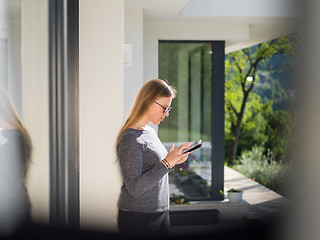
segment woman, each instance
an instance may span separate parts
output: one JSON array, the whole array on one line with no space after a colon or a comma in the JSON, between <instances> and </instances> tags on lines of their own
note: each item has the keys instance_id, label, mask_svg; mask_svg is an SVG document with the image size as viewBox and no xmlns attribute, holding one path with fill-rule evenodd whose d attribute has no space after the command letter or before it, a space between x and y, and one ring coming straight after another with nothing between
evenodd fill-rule
<instances>
[{"instance_id":1,"label":"woman","mask_svg":"<svg viewBox=\"0 0 320 240\"><path fill-rule=\"evenodd\" d=\"M24 181L27 166L31 151L31 143L29 135L23 126L20 119L8 94L4 88L0 85L0 196L0 226L2 231L9 231L26 221L30 220L30 203L26 188Z\"/></svg>"},{"instance_id":2,"label":"woman","mask_svg":"<svg viewBox=\"0 0 320 240\"><path fill-rule=\"evenodd\" d=\"M155 131L148 125L149 121L158 126L169 114L172 100L176 95L175 89L164 81L159 79L153 79L144 84L140 90L135 100L134 104L128 117L118 136L117 143L117 152L123 177L123 183L118 204L119 209L118 224L120 233L135 235L158 234L170 235L169 202L169 191L168 174L176 165L185 162L189 153L181 154L183 150L189 147L192 143L185 143L174 149L173 143L168 153L159 139Z\"/></svg>"}]
</instances>

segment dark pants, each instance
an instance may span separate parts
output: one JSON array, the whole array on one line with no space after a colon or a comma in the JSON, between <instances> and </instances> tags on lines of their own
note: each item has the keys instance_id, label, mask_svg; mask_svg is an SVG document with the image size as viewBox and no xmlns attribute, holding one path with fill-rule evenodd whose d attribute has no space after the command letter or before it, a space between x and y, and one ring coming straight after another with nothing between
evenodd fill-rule
<instances>
[{"instance_id":1,"label":"dark pants","mask_svg":"<svg viewBox=\"0 0 320 240\"><path fill-rule=\"evenodd\" d=\"M141 213L119 210L118 221L119 230L121 234L141 236L142 235L170 235L170 224L169 211L167 211L156 213Z\"/></svg>"}]
</instances>

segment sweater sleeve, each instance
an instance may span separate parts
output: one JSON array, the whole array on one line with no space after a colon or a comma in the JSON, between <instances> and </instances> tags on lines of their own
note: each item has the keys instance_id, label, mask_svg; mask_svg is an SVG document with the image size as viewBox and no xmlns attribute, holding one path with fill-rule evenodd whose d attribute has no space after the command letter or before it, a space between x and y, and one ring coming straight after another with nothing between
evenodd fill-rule
<instances>
[{"instance_id":1,"label":"sweater sleeve","mask_svg":"<svg viewBox=\"0 0 320 240\"><path fill-rule=\"evenodd\" d=\"M125 135L121 136L118 146L117 150L121 169L123 177L124 184L127 190L133 197L137 197L149 190L157 183L163 178L163 176L170 171L160 162L159 162L145 172L142 172L143 158L143 145L136 140L135 136L128 134Z\"/></svg>"},{"instance_id":2,"label":"sweater sleeve","mask_svg":"<svg viewBox=\"0 0 320 240\"><path fill-rule=\"evenodd\" d=\"M8 144L3 145L0 152L1 157L0 170L0 189L9 189L12 196L5 196L9 198L17 194L21 187L23 183L26 169L26 161L28 153L27 150L28 147L25 140L21 134L15 136L6 143Z\"/></svg>"}]
</instances>

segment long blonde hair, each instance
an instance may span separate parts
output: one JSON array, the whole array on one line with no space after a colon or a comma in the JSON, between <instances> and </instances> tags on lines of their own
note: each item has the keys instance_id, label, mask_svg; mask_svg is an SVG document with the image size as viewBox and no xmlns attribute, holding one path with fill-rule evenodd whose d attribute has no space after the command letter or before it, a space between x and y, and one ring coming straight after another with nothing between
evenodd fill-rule
<instances>
[{"instance_id":1,"label":"long blonde hair","mask_svg":"<svg viewBox=\"0 0 320 240\"><path fill-rule=\"evenodd\" d=\"M138 122L143 116L147 111L150 106L154 103L156 99L163 97L170 97L175 98L177 92L174 87L169 85L166 81L159 79L152 79L147 82L142 86L137 95L134 102L129 115L126 120L118 135L116 145L117 146L120 138L123 132L130 126Z\"/></svg>"},{"instance_id":2,"label":"long blonde hair","mask_svg":"<svg viewBox=\"0 0 320 240\"><path fill-rule=\"evenodd\" d=\"M0 84L0 117L2 118L9 123L14 126L21 131L26 139L29 149L29 158L30 160L32 145L30 136L27 131L24 127L16 110L9 95L5 89Z\"/></svg>"}]
</instances>

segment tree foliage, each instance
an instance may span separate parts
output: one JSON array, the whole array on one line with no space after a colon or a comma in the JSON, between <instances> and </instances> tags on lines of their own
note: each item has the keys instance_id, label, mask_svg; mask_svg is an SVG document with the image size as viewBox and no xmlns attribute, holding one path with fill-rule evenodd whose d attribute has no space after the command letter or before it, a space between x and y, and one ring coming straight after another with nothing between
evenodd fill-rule
<instances>
[{"instance_id":1,"label":"tree foliage","mask_svg":"<svg viewBox=\"0 0 320 240\"><path fill-rule=\"evenodd\" d=\"M278 133L273 127L283 126L289 118L288 116L284 117L284 113L274 113L271 109L272 102L263 103L261 97L252 90L259 84L261 71L264 70L267 63L272 57L278 54L294 55L294 47L291 36L280 37L280 38L265 42L252 47L233 52L228 54L225 63L226 78L225 93L225 104L226 118L225 131L228 150L228 163L232 165L239 151L239 146L248 145L255 143L266 145L275 148L277 145L279 154L283 151L284 140L276 142L276 136L271 137L267 134L276 134ZM274 115L281 116L283 121L275 123L271 126L271 121ZM249 146L244 147L249 149Z\"/></svg>"}]
</instances>

